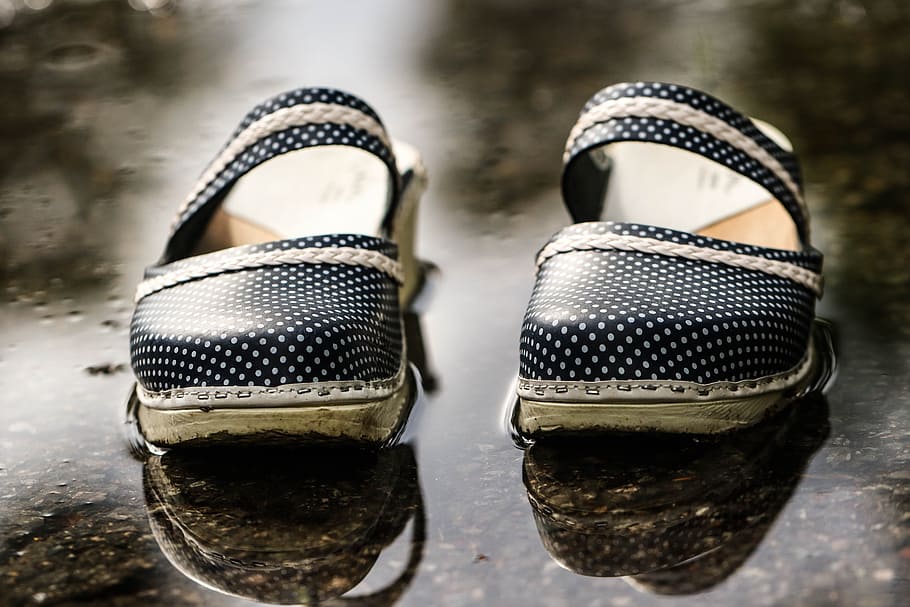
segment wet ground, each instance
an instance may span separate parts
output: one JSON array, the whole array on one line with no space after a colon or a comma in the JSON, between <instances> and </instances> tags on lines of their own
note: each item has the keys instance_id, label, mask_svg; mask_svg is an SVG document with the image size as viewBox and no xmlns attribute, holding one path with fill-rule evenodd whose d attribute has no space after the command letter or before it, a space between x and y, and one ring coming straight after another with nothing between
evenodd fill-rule
<instances>
[{"instance_id":1,"label":"wet ground","mask_svg":"<svg viewBox=\"0 0 910 607\"><path fill-rule=\"evenodd\" d=\"M910 9L895 0L524 2L496 0L309 2L183 1L176 10L145 12L123 2L0 2L0 318L0 605L240 605L250 601L425 605L906 605L910 599L910 228L910 43ZM516 450L502 427L503 401L517 367L519 326L532 282L534 252L567 219L557 189L563 140L585 98L608 82L641 79L673 79L707 89L790 133L803 159L817 244L826 254L827 292L818 310L838 327L841 371L827 398L809 398L755 431L723 441L608 440ZM306 83L348 88L376 105L394 135L420 147L432 175L420 225L420 251L440 268L420 319L435 388L428 391L402 445L376 455L288 451L134 458L127 445L123 411L129 386L127 332L134 284L162 247L171 212L248 106L271 94Z\"/></svg>"}]
</instances>

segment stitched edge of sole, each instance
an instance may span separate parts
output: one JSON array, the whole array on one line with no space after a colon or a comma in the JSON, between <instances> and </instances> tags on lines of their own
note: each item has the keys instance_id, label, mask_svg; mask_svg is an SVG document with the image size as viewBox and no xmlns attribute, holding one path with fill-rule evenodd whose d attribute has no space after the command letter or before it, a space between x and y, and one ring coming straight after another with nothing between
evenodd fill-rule
<instances>
[{"instance_id":1,"label":"stitched edge of sole","mask_svg":"<svg viewBox=\"0 0 910 607\"><path fill-rule=\"evenodd\" d=\"M672 391L664 401L652 388L641 388L636 394L626 390L614 390L605 398L601 392L576 394L571 396L583 396L573 401L565 390L559 395L566 400L545 400L526 396L530 391L520 389L512 420L513 425L522 436L533 438L548 434L606 431L631 432L658 432L692 434L710 434L727 432L753 425L779 411L810 384L819 364L815 344L811 342L806 358L796 368L781 375L757 380L749 391L730 390L689 393Z\"/></svg>"},{"instance_id":2,"label":"stitched edge of sole","mask_svg":"<svg viewBox=\"0 0 910 607\"><path fill-rule=\"evenodd\" d=\"M340 381L288 384L275 387L261 386L239 386L180 388L156 392L147 391L138 384L136 390L140 402L147 408L170 411L207 409L235 409L273 407L297 407L302 405L333 404L383 400L393 395L406 383L407 365L405 355L396 374L388 379L375 381Z\"/></svg>"},{"instance_id":3,"label":"stitched edge of sole","mask_svg":"<svg viewBox=\"0 0 910 607\"><path fill-rule=\"evenodd\" d=\"M412 380L409 376L396 391L387 397L355 402L325 402L275 406L220 407L216 408L204 405L193 408L169 409L155 408L140 402L136 414L142 437L156 447L170 447L181 445L226 443L233 445L249 441L257 444L297 442L351 442L381 445L392 442L401 431L413 405L416 394Z\"/></svg>"},{"instance_id":4,"label":"stitched edge of sole","mask_svg":"<svg viewBox=\"0 0 910 607\"><path fill-rule=\"evenodd\" d=\"M624 380L597 382L570 382L518 379L517 392L520 397L534 401L594 404L612 402L655 403L713 401L723 398L735 399L758 395L787 388L800 382L812 366L814 345L811 340L806 355L795 367L781 374L736 382L718 382L711 384L700 384L693 382L677 382L654 380Z\"/></svg>"}]
</instances>

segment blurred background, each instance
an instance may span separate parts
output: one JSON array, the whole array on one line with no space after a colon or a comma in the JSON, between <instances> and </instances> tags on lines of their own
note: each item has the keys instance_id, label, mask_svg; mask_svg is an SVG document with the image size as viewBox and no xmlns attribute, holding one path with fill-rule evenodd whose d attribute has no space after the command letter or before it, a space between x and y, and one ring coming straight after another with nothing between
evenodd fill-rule
<instances>
[{"instance_id":1,"label":"blurred background","mask_svg":"<svg viewBox=\"0 0 910 607\"><path fill-rule=\"evenodd\" d=\"M375 541L372 568L352 576L350 561L339 561L340 574L311 578L323 590L301 592L299 602L331 600L349 590L365 604L401 604L694 605L905 605L910 589L910 175L910 4L901 0L437 0L351 0L345 3L304 0L0 0L0 605L244 604L273 597L263 576L220 588L217 573L197 584L154 525L163 503L186 537L194 537L180 496L179 479L220 473L178 470L132 458L124 434L124 402L130 387L128 331L134 285L162 249L171 214L244 113L262 98L301 85L326 85L349 90L376 107L393 136L418 146L431 174L419 229L420 253L440 268L422 311L425 345L439 388L428 394L411 434L416 463L406 466L413 529L425 509L425 537L402 530L402 520ZM826 293L818 312L834 321L840 334L840 377L825 401L811 403L754 446L769 468L730 464L727 450L689 453L687 462L637 461L634 447L618 463L636 473L620 480L616 461L591 467L590 457L515 450L502 426L504 402L517 368L518 332L533 279L533 256L550 235L569 221L558 190L564 140L584 101L604 85L627 80L670 80L701 88L784 130L803 163L816 246L826 254ZM658 497L637 506L644 516L618 530L596 518L591 528L611 532L610 540L574 544L538 520L542 501L587 495L576 522L609 509L618 487L650 486ZM668 528L706 507L718 516L678 533L636 535L630 528ZM637 567L579 565L564 555L583 550ZM361 497L387 477L371 472L373 481L338 485ZM681 494L671 480L697 476L707 490ZM223 553L196 538L194 559ZM274 483L301 492L292 470ZM229 517L218 535L227 543L238 519ZM242 514L243 494L222 501ZM285 544L294 533L280 526L274 534Z\"/></svg>"}]
</instances>

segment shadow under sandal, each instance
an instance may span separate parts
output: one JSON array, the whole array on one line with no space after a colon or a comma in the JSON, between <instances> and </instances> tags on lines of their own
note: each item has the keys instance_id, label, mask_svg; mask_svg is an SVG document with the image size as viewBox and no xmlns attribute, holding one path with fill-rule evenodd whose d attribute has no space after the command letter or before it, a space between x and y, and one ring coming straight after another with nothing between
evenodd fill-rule
<instances>
[{"instance_id":1,"label":"shadow under sandal","mask_svg":"<svg viewBox=\"0 0 910 607\"><path fill-rule=\"evenodd\" d=\"M521 434L532 437L547 433L612 430L699 433L723 432L754 424L809 390L820 373L821 357L812 339L815 300L822 294L822 254L809 245L809 223L798 164L785 137L770 125L748 118L704 93L670 83L617 84L600 91L587 103L568 139L562 185L565 202L576 224L557 233L539 253L537 279L522 328L517 408L512 420Z\"/></svg>"},{"instance_id":2,"label":"shadow under sandal","mask_svg":"<svg viewBox=\"0 0 910 607\"><path fill-rule=\"evenodd\" d=\"M416 205L426 180L416 150L389 138L377 114L361 100L343 92L308 87L279 95L252 109L210 166L176 215L163 258L146 272L145 280L138 286L131 330L131 361L138 383L138 420L146 441L163 446L222 439L229 441L280 439L349 440L384 444L395 436L409 412L412 394L403 341L401 306L413 295L418 276L412 244Z\"/></svg>"}]
</instances>

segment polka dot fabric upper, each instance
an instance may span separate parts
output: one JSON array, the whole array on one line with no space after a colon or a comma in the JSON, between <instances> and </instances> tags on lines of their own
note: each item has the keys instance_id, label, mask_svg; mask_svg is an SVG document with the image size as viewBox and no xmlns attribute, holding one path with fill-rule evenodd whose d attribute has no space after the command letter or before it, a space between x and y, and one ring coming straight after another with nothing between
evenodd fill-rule
<instances>
[{"instance_id":1,"label":"polka dot fabric upper","mask_svg":"<svg viewBox=\"0 0 910 607\"><path fill-rule=\"evenodd\" d=\"M138 301L131 325L131 362L140 386L150 392L197 387L273 387L320 382L380 382L399 379L404 357L397 282L385 272L370 266L323 263L284 263L243 268L235 267L254 254L330 247L374 251L394 260L398 257L395 245L381 238L361 235L331 234L234 247L203 255L189 256L202 230L230 187L250 169L278 155L301 148L322 145L349 145L371 152L387 165L393 187L392 205L396 204L400 177L379 118L367 104L347 93L321 88L305 88L278 95L257 106L245 117L222 153L233 145L240 150L184 204L175 222L162 262L146 271L146 280L187 272L195 277L146 295ZM280 109L316 103L345 109L333 115L363 117L359 122L301 122L261 132L250 126ZM249 145L240 137L253 132Z\"/></svg>"},{"instance_id":2,"label":"polka dot fabric upper","mask_svg":"<svg viewBox=\"0 0 910 607\"><path fill-rule=\"evenodd\" d=\"M141 385L148 391L210 386L278 386L286 384L332 381L374 381L390 379L398 373L403 355L397 283L380 270L359 266L322 264L305 264L267 267L224 273L178 285L149 295L138 303L131 325L131 363ZM353 235L327 235L238 247L149 270L147 279L174 269L251 252L339 246L376 250L395 258L395 246L379 238Z\"/></svg>"},{"instance_id":3,"label":"polka dot fabric upper","mask_svg":"<svg viewBox=\"0 0 910 607\"><path fill-rule=\"evenodd\" d=\"M806 288L787 279L727 265L638 252L620 251L573 251L556 255L542 264L522 327L520 354L520 378L537 380L567 381L659 380L704 383L753 379L788 371L799 364L806 352L816 296ZM820 269L821 256L741 245L650 226L606 222L577 224L558 233L553 240L567 234L601 234L609 232L689 244L769 258L793 260L810 269Z\"/></svg>"}]
</instances>

